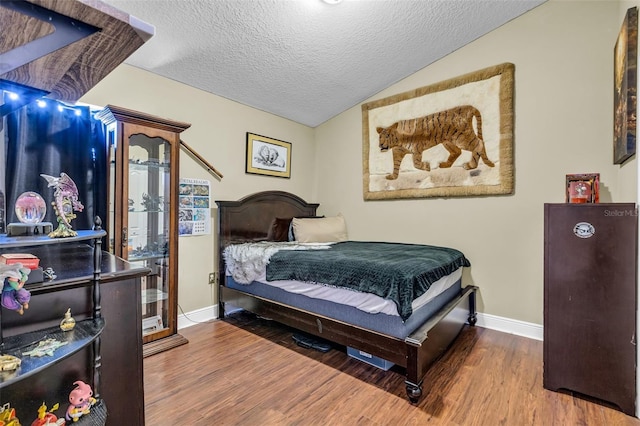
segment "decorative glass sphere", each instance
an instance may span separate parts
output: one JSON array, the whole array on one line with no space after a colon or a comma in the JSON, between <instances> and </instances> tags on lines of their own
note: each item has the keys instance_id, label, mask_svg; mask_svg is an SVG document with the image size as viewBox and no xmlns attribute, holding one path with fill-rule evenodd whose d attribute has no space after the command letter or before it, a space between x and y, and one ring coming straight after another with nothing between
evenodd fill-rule
<instances>
[{"instance_id":1,"label":"decorative glass sphere","mask_svg":"<svg viewBox=\"0 0 640 426\"><path fill-rule=\"evenodd\" d=\"M46 212L46 204L43 198L36 192L29 191L21 194L17 199L15 205L15 212L20 223L35 224L39 223L44 219Z\"/></svg>"}]
</instances>

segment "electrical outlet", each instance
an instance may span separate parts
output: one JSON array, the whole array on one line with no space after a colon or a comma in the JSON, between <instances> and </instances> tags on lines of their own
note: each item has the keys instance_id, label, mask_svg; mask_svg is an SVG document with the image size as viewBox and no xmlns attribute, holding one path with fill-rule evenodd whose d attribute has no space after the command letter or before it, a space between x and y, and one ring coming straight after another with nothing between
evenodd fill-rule
<instances>
[{"instance_id":1,"label":"electrical outlet","mask_svg":"<svg viewBox=\"0 0 640 426\"><path fill-rule=\"evenodd\" d=\"M210 274L209 272L209 284L212 285L216 283L216 274L215 272L211 272Z\"/></svg>"}]
</instances>

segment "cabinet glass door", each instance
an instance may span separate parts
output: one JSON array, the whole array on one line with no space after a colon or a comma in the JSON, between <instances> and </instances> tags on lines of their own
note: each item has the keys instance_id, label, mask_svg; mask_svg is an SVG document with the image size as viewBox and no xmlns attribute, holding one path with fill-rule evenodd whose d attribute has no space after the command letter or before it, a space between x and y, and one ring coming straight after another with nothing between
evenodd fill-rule
<instances>
[{"instance_id":1,"label":"cabinet glass door","mask_svg":"<svg viewBox=\"0 0 640 426\"><path fill-rule=\"evenodd\" d=\"M160 332L169 326L171 311L169 301L169 235L170 225L169 221L170 179L171 145L165 139L158 137L151 138L143 134L135 134L129 138L128 213L128 223L126 247L128 260L135 265L147 267L152 270L148 276L142 278L142 298L143 336Z\"/></svg>"},{"instance_id":2,"label":"cabinet glass door","mask_svg":"<svg viewBox=\"0 0 640 426\"><path fill-rule=\"evenodd\" d=\"M138 267L147 268L149 275L141 278L141 306L143 338L143 357L187 343L186 339L177 332L178 262L178 211L169 207L178 205L178 188L180 145L180 134L191 125L111 105L108 106L96 115L107 126L110 145L110 186L108 228L109 250Z\"/></svg>"}]
</instances>

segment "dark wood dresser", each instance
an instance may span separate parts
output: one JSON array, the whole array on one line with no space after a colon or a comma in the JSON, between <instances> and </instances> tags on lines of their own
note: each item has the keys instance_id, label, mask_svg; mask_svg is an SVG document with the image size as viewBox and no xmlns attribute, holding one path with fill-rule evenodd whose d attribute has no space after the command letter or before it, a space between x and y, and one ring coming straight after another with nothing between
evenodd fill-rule
<instances>
[{"instance_id":1,"label":"dark wood dresser","mask_svg":"<svg viewBox=\"0 0 640 426\"><path fill-rule=\"evenodd\" d=\"M635 415L636 384L636 298L637 232L637 215L635 204L544 204L544 363L543 384L546 389L569 392L593 398L616 406L626 414Z\"/></svg>"},{"instance_id":2,"label":"dark wood dresser","mask_svg":"<svg viewBox=\"0 0 640 426\"><path fill-rule=\"evenodd\" d=\"M149 269L136 266L101 250L99 288L100 311L104 324L98 345L90 345L26 378L9 385L0 383L0 403L10 403L22 425L29 424L37 417L39 406L44 402L50 409L56 402L61 406L54 414L63 417L69 404L68 397L74 381L81 380L91 385L94 391L99 389L99 396L106 404L106 425L144 425L144 401L141 323L141 277L149 273ZM64 243L64 239L60 239L61 244L29 248L28 252L37 255L46 266L52 266L58 276L52 281L27 285L31 292L31 300L23 315L1 308L2 332L5 341L40 330L58 327L65 311L69 308L77 322L82 322L92 317L95 303L95 288L91 285L94 275L92 264L93 250L89 245L78 243ZM87 424L82 417L78 422L67 423ZM99 376L95 375L96 366L100 372ZM5 376L5 381L11 377Z\"/></svg>"}]
</instances>

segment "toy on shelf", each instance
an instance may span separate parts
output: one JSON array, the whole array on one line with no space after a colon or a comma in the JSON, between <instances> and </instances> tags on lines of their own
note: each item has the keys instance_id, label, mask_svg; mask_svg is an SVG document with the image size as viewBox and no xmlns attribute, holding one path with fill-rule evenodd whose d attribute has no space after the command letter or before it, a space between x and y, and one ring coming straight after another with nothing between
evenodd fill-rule
<instances>
[{"instance_id":1,"label":"toy on shelf","mask_svg":"<svg viewBox=\"0 0 640 426\"><path fill-rule=\"evenodd\" d=\"M5 403L4 405L0 406L0 424L4 426L20 426L20 422L16 415L15 409L11 407L9 403Z\"/></svg>"},{"instance_id":2,"label":"toy on shelf","mask_svg":"<svg viewBox=\"0 0 640 426\"><path fill-rule=\"evenodd\" d=\"M36 357L53 356L54 351L60 347L65 345L69 342L62 342L53 338L50 338L39 341L38 343L33 349L28 351L22 352L22 355Z\"/></svg>"},{"instance_id":3,"label":"toy on shelf","mask_svg":"<svg viewBox=\"0 0 640 426\"><path fill-rule=\"evenodd\" d=\"M69 399L70 404L66 413L66 420L69 421L73 420L75 422L82 416L89 413L91 408L98 401L93 396L93 391L89 385L81 381L77 381L73 383L76 387L70 392Z\"/></svg>"},{"instance_id":4,"label":"toy on shelf","mask_svg":"<svg viewBox=\"0 0 640 426\"><path fill-rule=\"evenodd\" d=\"M42 222L46 214L46 204L43 198L36 192L29 191L23 193L16 199L15 206L15 212L18 219L21 223L30 224L36 224Z\"/></svg>"},{"instance_id":5,"label":"toy on shelf","mask_svg":"<svg viewBox=\"0 0 640 426\"><path fill-rule=\"evenodd\" d=\"M11 355L0 355L0 372L4 372L15 371L21 364L21 359Z\"/></svg>"},{"instance_id":6,"label":"toy on shelf","mask_svg":"<svg viewBox=\"0 0 640 426\"><path fill-rule=\"evenodd\" d=\"M61 330L66 332L71 330L75 327L76 323L75 319L71 316L71 312L69 307L68 309L65 313L64 317L61 322L60 325Z\"/></svg>"},{"instance_id":7,"label":"toy on shelf","mask_svg":"<svg viewBox=\"0 0 640 426\"><path fill-rule=\"evenodd\" d=\"M44 401L38 410L38 418L31 423L31 426L60 426L65 425L65 419L63 418L58 419L56 415L52 413L59 408L59 404L57 403L48 411Z\"/></svg>"},{"instance_id":8,"label":"toy on shelf","mask_svg":"<svg viewBox=\"0 0 640 426\"><path fill-rule=\"evenodd\" d=\"M77 211L81 212L84 208L83 204L78 199L78 190L76 184L66 173L62 172L59 178L44 174L39 175L48 181L48 187L54 187L54 200L52 203L57 218L58 228L47 235L52 238L60 238L77 236L77 234L72 228L70 221L77 216L72 212Z\"/></svg>"},{"instance_id":9,"label":"toy on shelf","mask_svg":"<svg viewBox=\"0 0 640 426\"><path fill-rule=\"evenodd\" d=\"M48 267L43 270L43 279L46 280L52 280L57 278L57 276L54 271L53 268L49 267Z\"/></svg>"},{"instance_id":10,"label":"toy on shelf","mask_svg":"<svg viewBox=\"0 0 640 426\"><path fill-rule=\"evenodd\" d=\"M1 299L1 305L6 308L13 310L23 315L25 309L28 309L31 295L29 291L24 289L24 285L28 278L31 269L25 267L20 263L8 264L0 265L0 279L3 284Z\"/></svg>"},{"instance_id":11,"label":"toy on shelf","mask_svg":"<svg viewBox=\"0 0 640 426\"><path fill-rule=\"evenodd\" d=\"M143 201L140 203L144 206L144 211L162 211L162 207L164 196L159 196L149 195L143 192L142 197Z\"/></svg>"}]
</instances>

